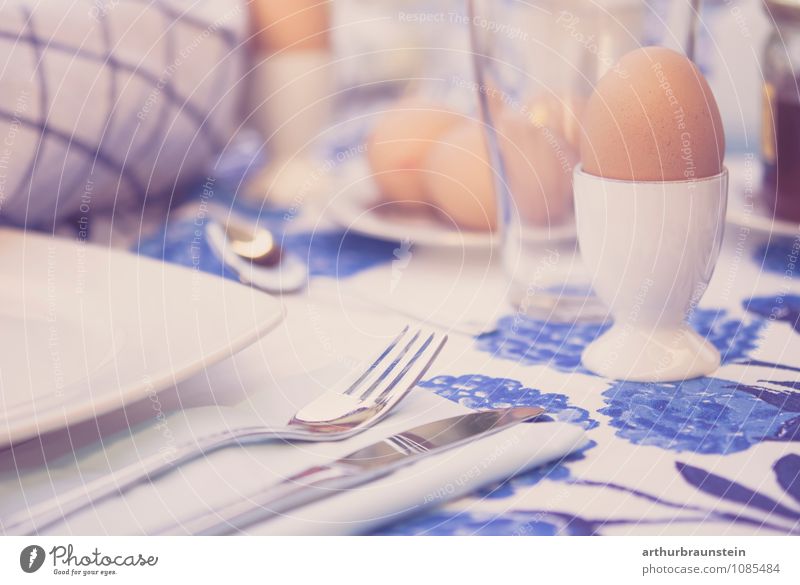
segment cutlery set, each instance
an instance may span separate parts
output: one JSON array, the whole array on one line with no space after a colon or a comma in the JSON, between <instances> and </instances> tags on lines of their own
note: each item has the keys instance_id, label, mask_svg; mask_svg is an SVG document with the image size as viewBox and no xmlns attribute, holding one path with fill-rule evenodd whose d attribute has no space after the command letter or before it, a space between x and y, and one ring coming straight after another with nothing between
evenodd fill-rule
<instances>
[{"instance_id":1,"label":"cutlery set","mask_svg":"<svg viewBox=\"0 0 800 585\"><path fill-rule=\"evenodd\" d=\"M303 407L282 427L249 426L229 429L194 438L178 446L168 460L157 453L97 478L4 519L2 523L5 533L35 534L107 499L118 496L139 485L153 481L182 465L224 448L262 443L268 441L313 442L342 441L370 429L386 417L409 393L430 368L447 341L447 335L419 330L412 332L407 325L355 380L339 389L330 390ZM544 411L538 408L520 407L476 412L428 423L388 437L328 464L306 469L248 498L240 499L219 509L202 513L178 525L164 527L160 533L222 534L239 530L293 509L382 478L423 458L465 445L539 416Z\"/></svg>"},{"instance_id":2,"label":"cutlery set","mask_svg":"<svg viewBox=\"0 0 800 585\"><path fill-rule=\"evenodd\" d=\"M164 529L161 534L191 534L210 535L227 534L267 520L300 507L387 476L403 467L502 431L522 422L531 420L545 412L541 408L517 407L483 411L452 417L418 426L394 435L351 453L329 464L307 468L264 490L247 498L239 499L227 506L200 514L187 522Z\"/></svg>"}]
</instances>

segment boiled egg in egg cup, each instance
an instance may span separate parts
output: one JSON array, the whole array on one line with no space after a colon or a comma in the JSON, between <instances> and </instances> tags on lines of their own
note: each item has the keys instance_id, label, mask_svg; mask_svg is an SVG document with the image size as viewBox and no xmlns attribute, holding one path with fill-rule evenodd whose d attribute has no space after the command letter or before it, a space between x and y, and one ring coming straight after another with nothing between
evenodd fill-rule
<instances>
[{"instance_id":1,"label":"boiled egg in egg cup","mask_svg":"<svg viewBox=\"0 0 800 585\"><path fill-rule=\"evenodd\" d=\"M634 50L621 59L619 67L600 80L584 112L580 164L574 169L574 190L578 239L583 259L589 270L595 292L608 305L614 318L614 325L585 349L581 359L586 368L607 378L646 382L678 381L710 374L720 366L720 352L685 322L702 296L714 270L722 241L727 200L728 172L723 166L724 136L717 104L702 74L685 56L657 46Z\"/></svg>"}]
</instances>

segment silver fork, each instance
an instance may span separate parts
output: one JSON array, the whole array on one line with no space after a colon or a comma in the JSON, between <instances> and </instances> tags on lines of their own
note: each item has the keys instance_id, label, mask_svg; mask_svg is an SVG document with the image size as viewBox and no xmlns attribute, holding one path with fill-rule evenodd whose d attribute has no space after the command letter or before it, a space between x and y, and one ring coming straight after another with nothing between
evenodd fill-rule
<instances>
[{"instance_id":1,"label":"silver fork","mask_svg":"<svg viewBox=\"0 0 800 585\"><path fill-rule=\"evenodd\" d=\"M382 420L409 392L427 371L447 341L447 335L425 334L419 329L409 338L407 325L365 371L342 392L332 391L327 392L299 410L284 428L257 426L228 429L190 440L171 451L169 458L157 453L93 480L0 521L4 533L28 534L35 533L62 520L79 511L167 473L176 467L223 448L276 440L317 442L343 440L366 430Z\"/></svg>"}]
</instances>

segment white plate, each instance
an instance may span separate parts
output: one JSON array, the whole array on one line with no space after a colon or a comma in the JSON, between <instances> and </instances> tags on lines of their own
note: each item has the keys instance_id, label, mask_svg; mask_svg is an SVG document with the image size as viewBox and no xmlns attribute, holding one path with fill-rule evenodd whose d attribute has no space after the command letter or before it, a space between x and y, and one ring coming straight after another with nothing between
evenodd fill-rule
<instances>
[{"instance_id":1,"label":"white plate","mask_svg":"<svg viewBox=\"0 0 800 585\"><path fill-rule=\"evenodd\" d=\"M406 209L396 208L393 204L381 201L375 185L372 181L363 158L355 157L339 165L333 180L339 188L329 190L336 193L325 209L325 213L333 222L353 232L379 239L397 242L407 241L413 245L429 247L463 249L490 249L501 241L497 233L460 230L424 213L411 213ZM526 230L516 235L529 245L573 240L577 237L574 222L545 229Z\"/></svg>"},{"instance_id":2,"label":"white plate","mask_svg":"<svg viewBox=\"0 0 800 585\"><path fill-rule=\"evenodd\" d=\"M327 210L329 216L335 223L356 233L383 240L402 242L406 240L415 245L430 247L459 248L489 248L496 243L496 237L488 233L451 229L434 218L420 214L393 211L391 204L379 201L376 195L366 190L349 189L347 192L339 194L330 204Z\"/></svg>"},{"instance_id":3,"label":"white plate","mask_svg":"<svg viewBox=\"0 0 800 585\"><path fill-rule=\"evenodd\" d=\"M6 229L0 232L0 447L101 415L147 397L248 346L274 328L283 319L284 309L278 300L228 280L122 252L113 251L73 241Z\"/></svg>"},{"instance_id":4,"label":"white plate","mask_svg":"<svg viewBox=\"0 0 800 585\"><path fill-rule=\"evenodd\" d=\"M760 163L756 160L747 160L743 157L739 156L726 161L730 176L729 195L727 217L729 223L747 228L766 235L782 235L796 238L800 232L800 224L776 218L759 204L758 191L761 181L761 172Z\"/></svg>"},{"instance_id":5,"label":"white plate","mask_svg":"<svg viewBox=\"0 0 800 585\"><path fill-rule=\"evenodd\" d=\"M407 212L394 212L391 204L380 201L375 185L370 178L364 161L356 157L340 165L333 180L339 188L325 210L326 215L337 224L353 232L379 239L398 242L408 241L412 244L419 246L447 248L491 248L498 240L497 236L486 232L458 230L424 214L411 214Z\"/></svg>"}]
</instances>

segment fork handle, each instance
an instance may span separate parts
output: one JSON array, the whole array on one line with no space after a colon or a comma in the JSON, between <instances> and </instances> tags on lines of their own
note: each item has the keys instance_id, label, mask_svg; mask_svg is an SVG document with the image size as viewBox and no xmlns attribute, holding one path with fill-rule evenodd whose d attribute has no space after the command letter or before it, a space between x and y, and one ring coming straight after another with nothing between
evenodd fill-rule
<instances>
[{"instance_id":1,"label":"fork handle","mask_svg":"<svg viewBox=\"0 0 800 585\"><path fill-rule=\"evenodd\" d=\"M222 431L180 444L166 456L162 453L156 453L127 465L116 471L108 473L72 489L61 495L41 502L0 522L4 531L13 534L34 534L67 518L77 512L123 493L138 485L149 482L181 465L226 447L275 440L308 440L308 433L287 428L273 429L255 426Z\"/></svg>"}]
</instances>

